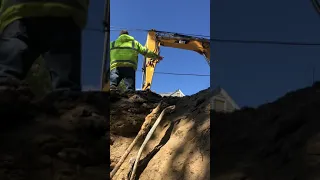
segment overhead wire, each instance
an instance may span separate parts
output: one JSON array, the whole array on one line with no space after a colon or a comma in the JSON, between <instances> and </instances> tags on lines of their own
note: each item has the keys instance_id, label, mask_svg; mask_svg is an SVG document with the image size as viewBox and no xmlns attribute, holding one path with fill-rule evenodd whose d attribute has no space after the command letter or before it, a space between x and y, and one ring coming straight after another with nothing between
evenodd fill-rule
<instances>
[{"instance_id":1,"label":"overhead wire","mask_svg":"<svg viewBox=\"0 0 320 180\"><path fill-rule=\"evenodd\" d=\"M120 31L124 29L128 30L129 31L134 31L147 32L151 30L149 29L142 29L132 28L118 27L114 26L110 26L109 32L110 31ZM168 31L164 31L156 30L159 32L173 33L173 34L177 33L183 35L196 37L203 38L208 38L211 36L205 35L194 34L186 33L172 32ZM101 29L97 28L87 27L89 28L85 28L85 30L90 31L103 32L107 31L102 28Z\"/></svg>"},{"instance_id":2,"label":"overhead wire","mask_svg":"<svg viewBox=\"0 0 320 180\"><path fill-rule=\"evenodd\" d=\"M256 40L243 40L229 39L211 38L207 35L192 34L164 31L160 31L158 32L175 33L189 36L205 38L209 38L209 40L213 42L227 43L231 43L252 44L264 44L285 45L292 45L297 46L295 45L302 46L320 46L320 43L299 42L295 41L276 41ZM93 31L103 33L106 31L120 31L123 29L125 29L129 31L135 31L146 32L151 31L147 29L131 28L122 27L114 26L110 26L110 28L109 29L105 29L101 28L102 29L88 27L83 30L89 31ZM208 77L211 75L203 74L182 73L161 72L153 72L156 74L174 75L177 76L195 76L204 77ZM320 7L319 3L315 0L311 0L314 6L318 13L320 13ZM142 72L142 70L138 70L136 71Z\"/></svg>"},{"instance_id":3,"label":"overhead wire","mask_svg":"<svg viewBox=\"0 0 320 180\"><path fill-rule=\"evenodd\" d=\"M213 42L224 43L231 43L250 44L266 44L281 45L300 46L320 46L320 43L316 42L307 42L289 41L285 41L269 40L271 41L263 40L249 40L231 39L211 38L209 37L211 36L195 34L182 33L165 31L160 31L158 32L176 33L184 35L198 37L203 38L207 38L207 36L209 40ZM129 31L140 31L147 32L150 30L144 29L134 29L126 28L122 27L110 26L110 28L118 28L116 29L108 29L111 31L121 31L122 29L126 29ZM85 30L91 31L104 32L104 30L103 29L91 28L86 28Z\"/></svg>"},{"instance_id":4,"label":"overhead wire","mask_svg":"<svg viewBox=\"0 0 320 180\"><path fill-rule=\"evenodd\" d=\"M184 76L193 76L206 77L210 77L210 75L206 74L200 74L186 73L177 73L165 72L161 72L157 71L153 73L158 74L164 74L169 75ZM138 72L142 72L142 70L137 70Z\"/></svg>"},{"instance_id":5,"label":"overhead wire","mask_svg":"<svg viewBox=\"0 0 320 180\"><path fill-rule=\"evenodd\" d=\"M189 36L198 37L206 38L210 38L210 36L208 35L191 34L189 33L182 33L176 32L166 31L156 30L159 32L173 33L174 34L176 33ZM110 28L114 28L116 30L120 30L125 29L129 31L140 31L147 32L151 30L149 29L144 29L130 28L120 27L114 26L110 26Z\"/></svg>"},{"instance_id":6,"label":"overhead wire","mask_svg":"<svg viewBox=\"0 0 320 180\"><path fill-rule=\"evenodd\" d=\"M268 44L281 45L285 45L302 46L320 46L320 43L301 42L294 41L292 42L278 41L274 41L256 40L244 40L224 39L214 38L210 38L210 41L217 42L227 43L231 43L254 44ZM320 14L320 4L318 0L311 0L312 3L316 11Z\"/></svg>"},{"instance_id":7,"label":"overhead wire","mask_svg":"<svg viewBox=\"0 0 320 180\"><path fill-rule=\"evenodd\" d=\"M264 44L285 45L289 45L310 46L320 46L320 43L299 42L291 41L292 42L280 41L275 41L255 40L245 40L225 39L213 38L209 38L211 42L212 41L215 42L227 43L231 43L252 44ZM181 73L161 72L153 72L156 74L176 75L177 76L198 76L207 77L211 75L203 74L197 74ZM109 32L110 31L120 31L123 29L125 29L129 31L139 31L146 32L151 31L146 29L129 28L113 26L110 26ZM158 32L176 33L189 36L200 37L204 38L206 37L210 37L211 36L203 35L192 34L173 32L164 31L160 31ZM106 30L102 29L94 28L89 27L84 30L91 31L92 31L104 33ZM316 6L319 4L314 4L315 8L316 8L319 13L320 13L320 6ZM316 0L312 0L313 4ZM137 70L141 72L143 71L139 70Z\"/></svg>"},{"instance_id":8,"label":"overhead wire","mask_svg":"<svg viewBox=\"0 0 320 180\"><path fill-rule=\"evenodd\" d=\"M210 75L206 74L201 74L185 73L180 73L164 72L153 72L156 74L172 75L177 76L189 76L206 77L210 77ZM140 31L147 32L150 30L140 29L133 29L123 28L117 27L121 29L108 29L111 31L122 31L120 30L125 29L129 31ZM105 31L102 29L88 27L84 30L91 31L92 31L104 33ZM137 70L138 72L142 72L142 70ZM176 33L174 32L169 32L172 33ZM111 26L109 27L113 27L115 26ZM181 34L180 32L179 34ZM184 35L186 35L185 33Z\"/></svg>"},{"instance_id":9,"label":"overhead wire","mask_svg":"<svg viewBox=\"0 0 320 180\"><path fill-rule=\"evenodd\" d=\"M225 39L212 38L209 40L214 42L229 43L233 43L250 44L265 44L282 45L300 46L320 46L320 43L315 43L303 42L285 41L274 41L256 40L243 40Z\"/></svg>"}]
</instances>

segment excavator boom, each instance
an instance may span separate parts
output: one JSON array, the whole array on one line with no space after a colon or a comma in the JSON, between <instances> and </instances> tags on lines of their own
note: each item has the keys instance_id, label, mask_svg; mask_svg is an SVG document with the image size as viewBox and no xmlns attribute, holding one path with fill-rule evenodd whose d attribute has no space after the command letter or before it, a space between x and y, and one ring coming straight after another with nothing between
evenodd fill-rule
<instances>
[{"instance_id":1,"label":"excavator boom","mask_svg":"<svg viewBox=\"0 0 320 180\"><path fill-rule=\"evenodd\" d=\"M189 50L199 53L201 56L202 54L210 66L210 41L209 39L194 37L186 35L176 33L166 32L162 31L150 30L147 36L147 40L145 46L150 50L156 53L156 54L160 54L160 46L167 47ZM152 81L156 64L160 61L149 58L144 58L143 67L143 81L142 90L147 90L151 88Z\"/></svg>"}]
</instances>

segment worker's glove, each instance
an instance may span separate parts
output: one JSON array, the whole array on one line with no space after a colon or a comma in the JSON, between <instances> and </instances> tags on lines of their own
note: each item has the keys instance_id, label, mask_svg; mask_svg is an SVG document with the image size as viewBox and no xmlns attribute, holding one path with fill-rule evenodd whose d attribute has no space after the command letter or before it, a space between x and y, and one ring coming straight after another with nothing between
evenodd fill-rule
<instances>
[{"instance_id":1,"label":"worker's glove","mask_svg":"<svg viewBox=\"0 0 320 180\"><path fill-rule=\"evenodd\" d=\"M164 57L163 56L159 56L158 59L158 60L162 60Z\"/></svg>"}]
</instances>

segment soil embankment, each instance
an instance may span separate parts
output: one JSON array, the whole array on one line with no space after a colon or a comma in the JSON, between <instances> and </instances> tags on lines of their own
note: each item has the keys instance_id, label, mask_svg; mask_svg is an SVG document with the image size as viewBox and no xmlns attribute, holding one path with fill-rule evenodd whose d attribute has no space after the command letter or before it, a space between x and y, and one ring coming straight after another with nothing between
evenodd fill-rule
<instances>
[{"instance_id":1,"label":"soil embankment","mask_svg":"<svg viewBox=\"0 0 320 180\"><path fill-rule=\"evenodd\" d=\"M109 176L109 161L108 142L107 135L109 134L107 124L108 118L107 114L108 110L108 95L100 92L96 92L65 94L53 94L39 101L31 101L27 99L16 90L11 90L7 92L2 91L2 95L0 101L0 129L0 179L5 180L107 180Z\"/></svg>"},{"instance_id":2,"label":"soil embankment","mask_svg":"<svg viewBox=\"0 0 320 180\"><path fill-rule=\"evenodd\" d=\"M162 99L164 103L163 108L170 105L176 105L175 111L170 114L165 115L145 149L139 163L136 179L143 180L159 180L163 179L172 180L210 180L210 121L209 117L210 109L210 90L204 90L194 95L180 98L174 97L162 97L151 92L139 92L130 95L126 94L121 95L117 94L111 95L111 156L112 169L138 133L145 117L155 108ZM144 138L143 137L133 149L114 177L115 180L120 180L126 177L130 170L131 166L130 159L135 158Z\"/></svg>"},{"instance_id":3,"label":"soil embankment","mask_svg":"<svg viewBox=\"0 0 320 180\"><path fill-rule=\"evenodd\" d=\"M316 83L313 87L310 87L291 92L280 98L273 103L265 104L256 109L247 108L230 114L211 113L212 130L211 142L212 152L211 156L213 168L211 172L212 178L216 180L320 180L320 83Z\"/></svg>"}]
</instances>

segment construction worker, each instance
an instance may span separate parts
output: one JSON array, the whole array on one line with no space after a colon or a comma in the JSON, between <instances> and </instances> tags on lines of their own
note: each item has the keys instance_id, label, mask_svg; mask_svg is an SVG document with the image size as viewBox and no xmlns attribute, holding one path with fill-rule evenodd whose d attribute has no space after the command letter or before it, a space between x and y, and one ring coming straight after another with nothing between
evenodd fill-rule
<instances>
[{"instance_id":1,"label":"construction worker","mask_svg":"<svg viewBox=\"0 0 320 180\"><path fill-rule=\"evenodd\" d=\"M141 54L149 58L162 60L164 57L160 56L143 46L131 36L129 34L127 30L122 30L118 38L110 44L110 90L116 90L119 83L123 80L126 87L126 91L135 91L135 75L138 63L138 54Z\"/></svg>"},{"instance_id":2,"label":"construction worker","mask_svg":"<svg viewBox=\"0 0 320 180\"><path fill-rule=\"evenodd\" d=\"M89 4L89 0L72 0L64 1L52 0L46 1L24 0L0 0L0 79L0 86L9 86L16 83L22 82L33 63L40 55L42 55L51 78L53 90L64 90L81 91L81 33L86 24Z\"/></svg>"}]
</instances>

